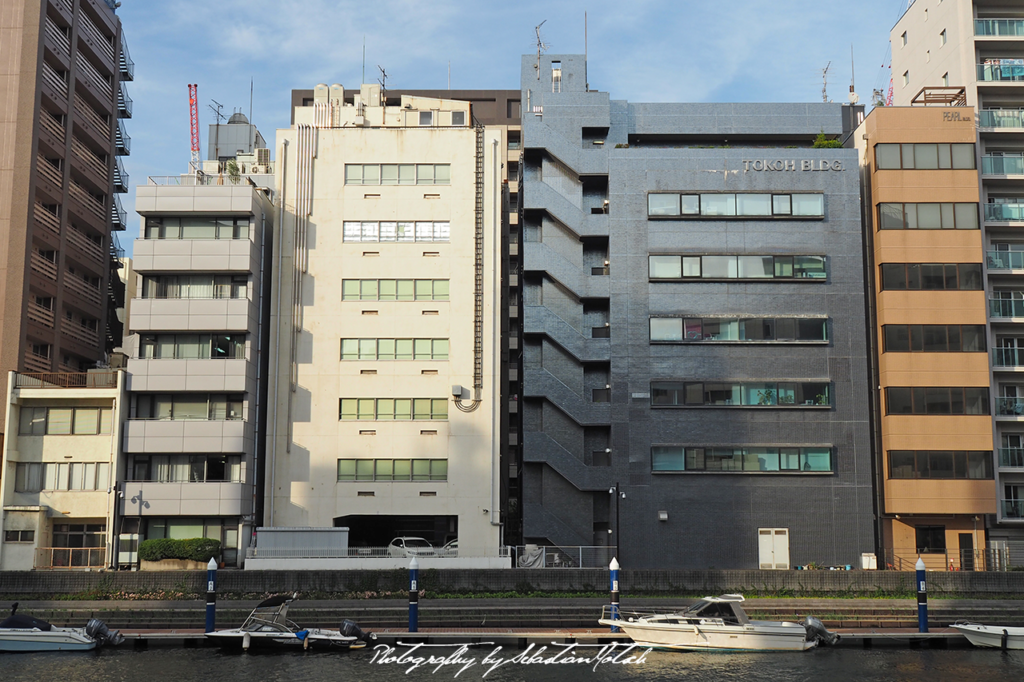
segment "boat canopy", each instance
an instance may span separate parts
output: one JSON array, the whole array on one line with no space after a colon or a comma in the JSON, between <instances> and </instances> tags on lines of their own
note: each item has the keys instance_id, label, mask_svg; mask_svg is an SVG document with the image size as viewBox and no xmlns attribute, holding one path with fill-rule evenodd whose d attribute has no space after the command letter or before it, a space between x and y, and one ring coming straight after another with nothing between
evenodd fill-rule
<instances>
[{"instance_id":1,"label":"boat canopy","mask_svg":"<svg viewBox=\"0 0 1024 682\"><path fill-rule=\"evenodd\" d=\"M751 621L737 601L712 598L710 599L701 599L683 612L682 616L688 619L720 619L726 624L746 625Z\"/></svg>"}]
</instances>

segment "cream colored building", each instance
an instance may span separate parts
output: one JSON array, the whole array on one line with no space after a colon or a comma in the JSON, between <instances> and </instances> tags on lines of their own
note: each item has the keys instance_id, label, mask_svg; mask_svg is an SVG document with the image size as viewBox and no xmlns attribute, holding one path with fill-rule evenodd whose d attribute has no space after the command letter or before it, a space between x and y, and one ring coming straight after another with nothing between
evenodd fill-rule
<instances>
[{"instance_id":1,"label":"cream colored building","mask_svg":"<svg viewBox=\"0 0 1024 682\"><path fill-rule=\"evenodd\" d=\"M293 127L277 131L277 178L282 212L274 238L267 492L264 525L280 527L348 527L350 547L385 547L395 537L421 537L438 547L458 538L460 563L467 556L497 558L502 541L501 480L502 405L507 410L501 379L503 167L507 152L503 129L475 126L469 102L403 95L400 106L385 106L378 85L364 85L356 95L339 86L317 86L311 106L295 106Z\"/></svg>"},{"instance_id":2,"label":"cream colored building","mask_svg":"<svg viewBox=\"0 0 1024 682\"><path fill-rule=\"evenodd\" d=\"M122 434L126 374L122 371L96 370L85 373L9 373L6 413L8 428L3 446L0 504L3 534L0 538L0 570L67 569L104 569L113 563L112 537L116 524L119 468L118 447Z\"/></svg>"}]
</instances>

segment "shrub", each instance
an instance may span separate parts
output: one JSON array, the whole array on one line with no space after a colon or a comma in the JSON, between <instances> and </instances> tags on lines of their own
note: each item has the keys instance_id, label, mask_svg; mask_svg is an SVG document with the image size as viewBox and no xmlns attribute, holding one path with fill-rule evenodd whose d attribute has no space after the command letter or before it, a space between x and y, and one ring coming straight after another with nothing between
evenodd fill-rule
<instances>
[{"instance_id":1,"label":"shrub","mask_svg":"<svg viewBox=\"0 0 1024 682\"><path fill-rule=\"evenodd\" d=\"M139 559L147 561L158 561L164 559L180 559L207 562L211 559L220 555L220 541L206 538L192 538L183 540L163 539L153 539L142 541L139 548Z\"/></svg>"},{"instance_id":2,"label":"shrub","mask_svg":"<svg viewBox=\"0 0 1024 682\"><path fill-rule=\"evenodd\" d=\"M841 141L837 139L828 139L822 131L815 139L812 146L814 148L842 148L843 146Z\"/></svg>"}]
</instances>

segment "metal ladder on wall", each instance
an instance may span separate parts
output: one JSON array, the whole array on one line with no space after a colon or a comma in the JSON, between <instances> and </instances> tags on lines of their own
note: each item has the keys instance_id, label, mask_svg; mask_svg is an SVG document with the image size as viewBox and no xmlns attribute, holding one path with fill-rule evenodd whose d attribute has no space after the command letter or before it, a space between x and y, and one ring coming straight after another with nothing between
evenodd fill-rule
<instances>
[{"instance_id":1,"label":"metal ladder on wall","mask_svg":"<svg viewBox=\"0 0 1024 682\"><path fill-rule=\"evenodd\" d=\"M484 132L483 126L476 126L476 159L475 178L476 182L475 201L475 228L474 333L474 378L475 400L479 400L483 385L483 346L484 322L483 318L484 278Z\"/></svg>"}]
</instances>

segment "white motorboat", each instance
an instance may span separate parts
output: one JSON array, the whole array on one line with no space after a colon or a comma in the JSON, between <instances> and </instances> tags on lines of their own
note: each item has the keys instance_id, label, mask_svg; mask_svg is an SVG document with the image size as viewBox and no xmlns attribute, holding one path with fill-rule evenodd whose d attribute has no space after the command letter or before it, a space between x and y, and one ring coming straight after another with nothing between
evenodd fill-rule
<instances>
[{"instance_id":1,"label":"white motorboat","mask_svg":"<svg viewBox=\"0 0 1024 682\"><path fill-rule=\"evenodd\" d=\"M610 619L610 607L605 607L599 624L621 628L638 646L678 650L803 651L822 643L830 645L838 641L839 636L826 630L818 619L810 617L803 623L758 621L750 620L740 604L745 600L741 594L726 594L718 597L705 597L682 612L649 614L619 611L619 619Z\"/></svg>"},{"instance_id":2,"label":"white motorboat","mask_svg":"<svg viewBox=\"0 0 1024 682\"><path fill-rule=\"evenodd\" d=\"M377 639L374 633L364 633L353 621L343 620L340 630L329 630L313 628L303 629L287 618L288 607L297 595L278 595L262 602L254 609L240 628L210 632L206 636L223 647L240 648L244 650L254 647L301 647L305 649L334 647L347 650L365 647L370 642Z\"/></svg>"},{"instance_id":3,"label":"white motorboat","mask_svg":"<svg viewBox=\"0 0 1024 682\"><path fill-rule=\"evenodd\" d=\"M66 628L54 626L49 623L30 616L17 615L18 604L14 603L11 614L0 623L0 652L88 651L105 644L116 645L122 643L123 638L118 631L111 632L103 622L97 619L90 619L85 628Z\"/></svg>"},{"instance_id":4,"label":"white motorboat","mask_svg":"<svg viewBox=\"0 0 1024 682\"><path fill-rule=\"evenodd\" d=\"M954 623L951 627L965 636L976 647L996 648L1014 650L1024 650L1024 627L1012 627L994 626L966 623Z\"/></svg>"}]
</instances>

